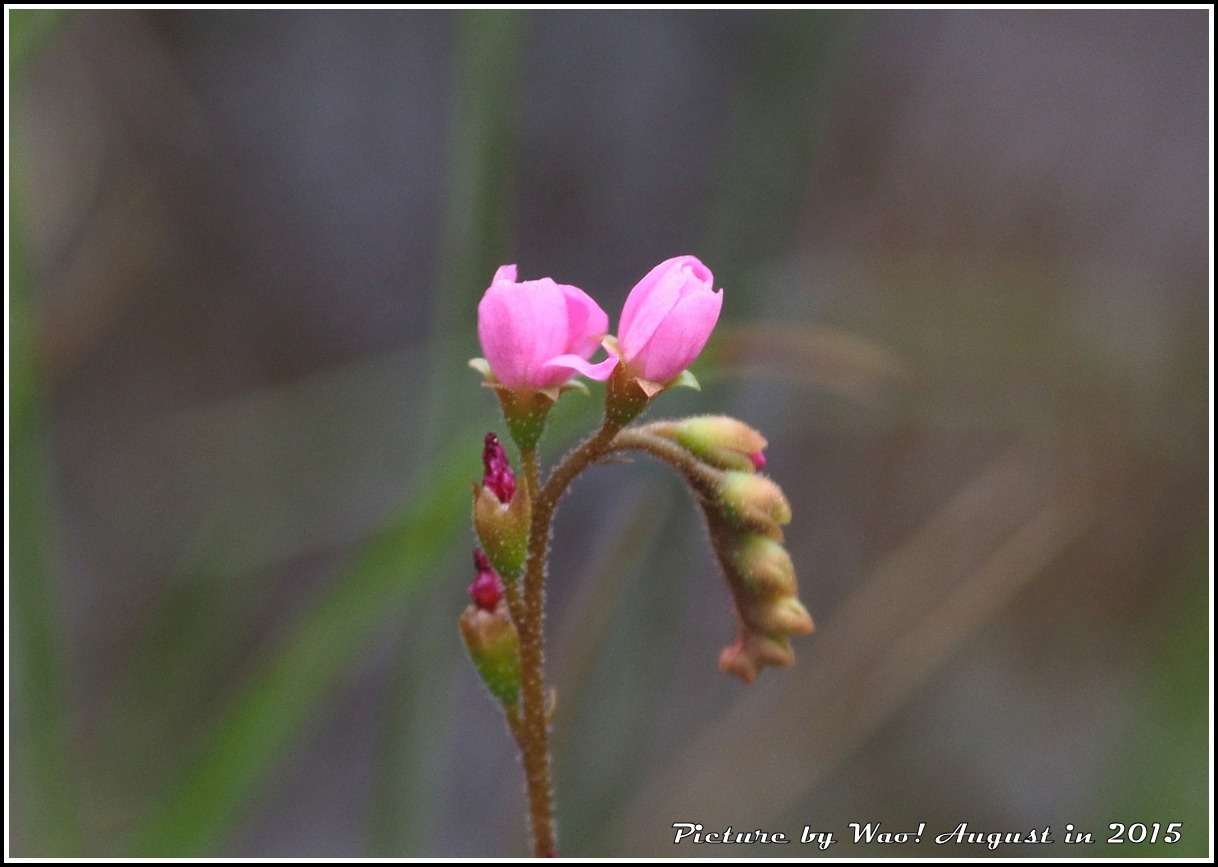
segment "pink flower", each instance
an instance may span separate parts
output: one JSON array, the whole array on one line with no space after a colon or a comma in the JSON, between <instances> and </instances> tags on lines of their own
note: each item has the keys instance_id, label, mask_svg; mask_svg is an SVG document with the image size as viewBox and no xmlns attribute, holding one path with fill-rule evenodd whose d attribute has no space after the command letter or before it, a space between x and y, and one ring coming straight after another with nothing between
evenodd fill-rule
<instances>
[{"instance_id":1,"label":"pink flower","mask_svg":"<svg viewBox=\"0 0 1218 867\"><path fill-rule=\"evenodd\" d=\"M548 277L533 281L517 282L517 265L504 265L498 269L478 308L478 333L485 357L496 379L502 384L514 389L537 389L557 387L578 373L597 380L607 379L618 362L614 356L594 365L586 360L593 354L608 331L608 318L604 310L583 291L574 286L558 284Z\"/></svg>"},{"instance_id":2,"label":"pink flower","mask_svg":"<svg viewBox=\"0 0 1218 867\"><path fill-rule=\"evenodd\" d=\"M692 256L679 256L658 264L633 288L623 307L617 338L622 360L632 375L657 383L668 382L687 368L703 349L717 321L722 304L722 291L713 292L713 274L700 260Z\"/></svg>"}]
</instances>

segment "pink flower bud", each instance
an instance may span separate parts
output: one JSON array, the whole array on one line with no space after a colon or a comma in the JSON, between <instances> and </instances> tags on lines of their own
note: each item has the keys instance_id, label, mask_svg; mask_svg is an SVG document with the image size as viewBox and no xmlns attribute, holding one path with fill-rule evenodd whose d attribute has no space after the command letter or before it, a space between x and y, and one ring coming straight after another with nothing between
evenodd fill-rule
<instances>
[{"instance_id":1,"label":"pink flower bud","mask_svg":"<svg viewBox=\"0 0 1218 867\"><path fill-rule=\"evenodd\" d=\"M475 552L475 561L481 572L492 569L511 584L516 580L527 556L527 545L531 516L531 505L525 489L517 489L515 477L505 450L494 433L486 433L483 452L484 475L481 485L473 484L473 513L475 530L484 550ZM483 562L487 563L487 570L483 569Z\"/></svg>"},{"instance_id":2,"label":"pink flower bud","mask_svg":"<svg viewBox=\"0 0 1218 867\"><path fill-rule=\"evenodd\" d=\"M483 486L489 488L501 503L506 504L512 500L516 489L515 477L505 450L494 433L488 432L484 440L483 460L484 468Z\"/></svg>"},{"instance_id":3,"label":"pink flower bud","mask_svg":"<svg viewBox=\"0 0 1218 867\"><path fill-rule=\"evenodd\" d=\"M703 349L717 321L722 303L722 291L713 291L713 274L701 261L692 256L680 256L661 263L651 270L630 292L622 311L617 338L622 360L632 375L655 383L667 383L688 367Z\"/></svg>"},{"instance_id":4,"label":"pink flower bud","mask_svg":"<svg viewBox=\"0 0 1218 867\"><path fill-rule=\"evenodd\" d=\"M478 608L487 611L494 611L503 597L504 589L499 577L493 569L489 560L482 550L475 548L473 554L477 575L475 579L468 588L472 600Z\"/></svg>"},{"instance_id":5,"label":"pink flower bud","mask_svg":"<svg viewBox=\"0 0 1218 867\"><path fill-rule=\"evenodd\" d=\"M606 380L618 362L614 356L594 365L587 360L596 350L608 330L608 315L586 293L574 286L558 284L548 277L532 281L518 282L516 265L504 265L498 269L478 308L478 333L486 360L498 382L513 389L526 390L558 387L578 373L597 380Z\"/></svg>"}]
</instances>

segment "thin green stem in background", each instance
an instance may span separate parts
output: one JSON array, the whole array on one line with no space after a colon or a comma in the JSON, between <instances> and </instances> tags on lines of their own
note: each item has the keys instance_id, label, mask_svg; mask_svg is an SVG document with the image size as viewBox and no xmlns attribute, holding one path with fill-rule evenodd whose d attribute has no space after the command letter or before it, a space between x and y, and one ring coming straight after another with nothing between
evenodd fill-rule
<instances>
[{"instance_id":1,"label":"thin green stem in background","mask_svg":"<svg viewBox=\"0 0 1218 867\"><path fill-rule=\"evenodd\" d=\"M717 274L739 278L762 265L785 259L806 204L802 196L791 192L809 189L825 132L832 127L834 97L839 90L834 76L852 39L857 12L805 10L764 17L753 40L753 57L736 93L731 94L724 109L725 121L731 128L723 155L718 159L717 191L708 215L705 249L714 251ZM738 291L733 295L731 315L735 321L746 321L755 316L764 292Z\"/></svg>"},{"instance_id":2,"label":"thin green stem in background","mask_svg":"<svg viewBox=\"0 0 1218 867\"><path fill-rule=\"evenodd\" d=\"M467 382L472 378L465 361L478 353L472 337L478 299L505 254L511 219L518 133L519 73L525 14L514 10L467 10L453 15L455 42L448 162L448 185L436 271L441 290L428 293L432 304L430 377L426 402L417 415L425 451L438 452L454 441L470 441L470 455L479 438L466 439L464 428L483 407L477 401L461 402L450 400L454 381ZM421 638L412 635L399 641L399 671L392 677L382 719L378 778L374 783L369 850L377 855L392 856L426 850L426 826L418 817L434 799L429 766L448 732L441 723L434 692L443 681L433 666L425 671L405 656L407 649L417 650ZM406 287L413 293L423 292L427 286ZM446 634L455 642L455 628Z\"/></svg>"},{"instance_id":3,"label":"thin green stem in background","mask_svg":"<svg viewBox=\"0 0 1218 867\"><path fill-rule=\"evenodd\" d=\"M517 161L519 82L525 16L521 11L501 10L460 11L455 18L457 37L450 141L448 147L449 185L440 246L439 291L431 293L433 344L439 347L432 361L431 392L427 412L419 415L429 428L425 441L437 446L447 441L462 403L448 399L454 377L467 377L466 359L478 354L473 337L477 301L504 257L512 212L514 174Z\"/></svg>"},{"instance_id":4,"label":"thin green stem in background","mask_svg":"<svg viewBox=\"0 0 1218 867\"><path fill-rule=\"evenodd\" d=\"M9 598L11 698L11 730L13 850L26 857L70 856L80 853L79 811L68 752L70 729L66 691L63 634L50 568L52 517L42 386L26 259L22 164L15 150L10 153L9 366ZM10 88L19 99L26 63L63 21L63 12L15 10L10 13Z\"/></svg>"}]
</instances>

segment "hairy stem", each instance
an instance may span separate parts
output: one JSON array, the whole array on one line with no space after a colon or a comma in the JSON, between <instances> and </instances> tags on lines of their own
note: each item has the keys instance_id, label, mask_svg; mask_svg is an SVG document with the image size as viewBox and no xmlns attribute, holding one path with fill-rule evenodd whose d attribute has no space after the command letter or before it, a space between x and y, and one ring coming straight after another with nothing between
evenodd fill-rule
<instances>
[{"instance_id":1,"label":"hairy stem","mask_svg":"<svg viewBox=\"0 0 1218 867\"><path fill-rule=\"evenodd\" d=\"M509 605L520 639L522 691L520 712L509 708L509 724L519 746L525 771L534 855L540 857L555 855L556 849L549 747L549 722L545 696L543 615L545 574L552 524L557 505L574 479L591 464L614 451L643 450L675 467L701 497L713 496L717 475L676 443L649 430L647 426L629 429L607 418L600 429L570 452L541 485L535 450L522 451L525 487L533 508L525 573L519 587L507 585Z\"/></svg>"},{"instance_id":2,"label":"hairy stem","mask_svg":"<svg viewBox=\"0 0 1218 867\"><path fill-rule=\"evenodd\" d=\"M674 441L652 432L652 428L661 429L667 422L657 422L652 424L623 430L614 437L605 452L626 451L643 451L671 465L687 482L699 497L709 498L714 496L720 474Z\"/></svg>"},{"instance_id":3,"label":"hairy stem","mask_svg":"<svg viewBox=\"0 0 1218 867\"><path fill-rule=\"evenodd\" d=\"M553 517L559 501L574 478L591 463L611 450L610 445L621 426L607 420L602 428L578 446L556 467L543 488L540 482L536 452L531 450L522 453L525 486L532 505L532 513L527 562L519 594L509 587L509 602L520 640L522 691L522 703L519 719L509 721L521 752L526 777L530 822L535 857L544 857L556 854L552 785L550 775L549 722L545 699L543 618L544 612L544 582Z\"/></svg>"},{"instance_id":4,"label":"hairy stem","mask_svg":"<svg viewBox=\"0 0 1218 867\"><path fill-rule=\"evenodd\" d=\"M582 442L553 470L542 491L539 501L545 514L544 522L547 532L542 542L548 545L548 529L559 500L575 477L592 463L612 450L611 443L621 430L621 426L607 419L597 432ZM537 513L535 509L533 529L538 527ZM530 558L533 552L530 547Z\"/></svg>"},{"instance_id":5,"label":"hairy stem","mask_svg":"<svg viewBox=\"0 0 1218 867\"><path fill-rule=\"evenodd\" d=\"M549 732L544 693L544 642L543 629L545 557L549 533L550 511L541 506L540 487L536 451L530 450L522 453L526 491L534 508L528 547L528 559L521 589L521 596L513 611L520 642L522 693L521 719L515 727L526 778L530 822L535 857L548 857L556 852L548 739Z\"/></svg>"}]
</instances>

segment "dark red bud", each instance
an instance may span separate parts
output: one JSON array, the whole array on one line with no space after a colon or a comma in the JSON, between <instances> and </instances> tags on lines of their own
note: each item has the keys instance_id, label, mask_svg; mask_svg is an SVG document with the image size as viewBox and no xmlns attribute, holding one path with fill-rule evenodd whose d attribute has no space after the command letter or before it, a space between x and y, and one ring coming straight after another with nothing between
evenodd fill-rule
<instances>
[{"instance_id":1,"label":"dark red bud","mask_svg":"<svg viewBox=\"0 0 1218 867\"><path fill-rule=\"evenodd\" d=\"M763 469L766 465L767 461L763 453L759 451L747 455L757 470Z\"/></svg>"},{"instance_id":2,"label":"dark red bud","mask_svg":"<svg viewBox=\"0 0 1218 867\"><path fill-rule=\"evenodd\" d=\"M503 596L503 586L498 576L493 569L486 555L481 549L475 548L473 554L477 575L468 588L472 600L478 608L488 611L492 611L496 609Z\"/></svg>"},{"instance_id":3,"label":"dark red bud","mask_svg":"<svg viewBox=\"0 0 1218 867\"><path fill-rule=\"evenodd\" d=\"M483 455L484 471L483 486L489 488L500 502L505 504L511 502L516 489L515 477L506 452L496 435L490 432L485 436Z\"/></svg>"}]
</instances>

